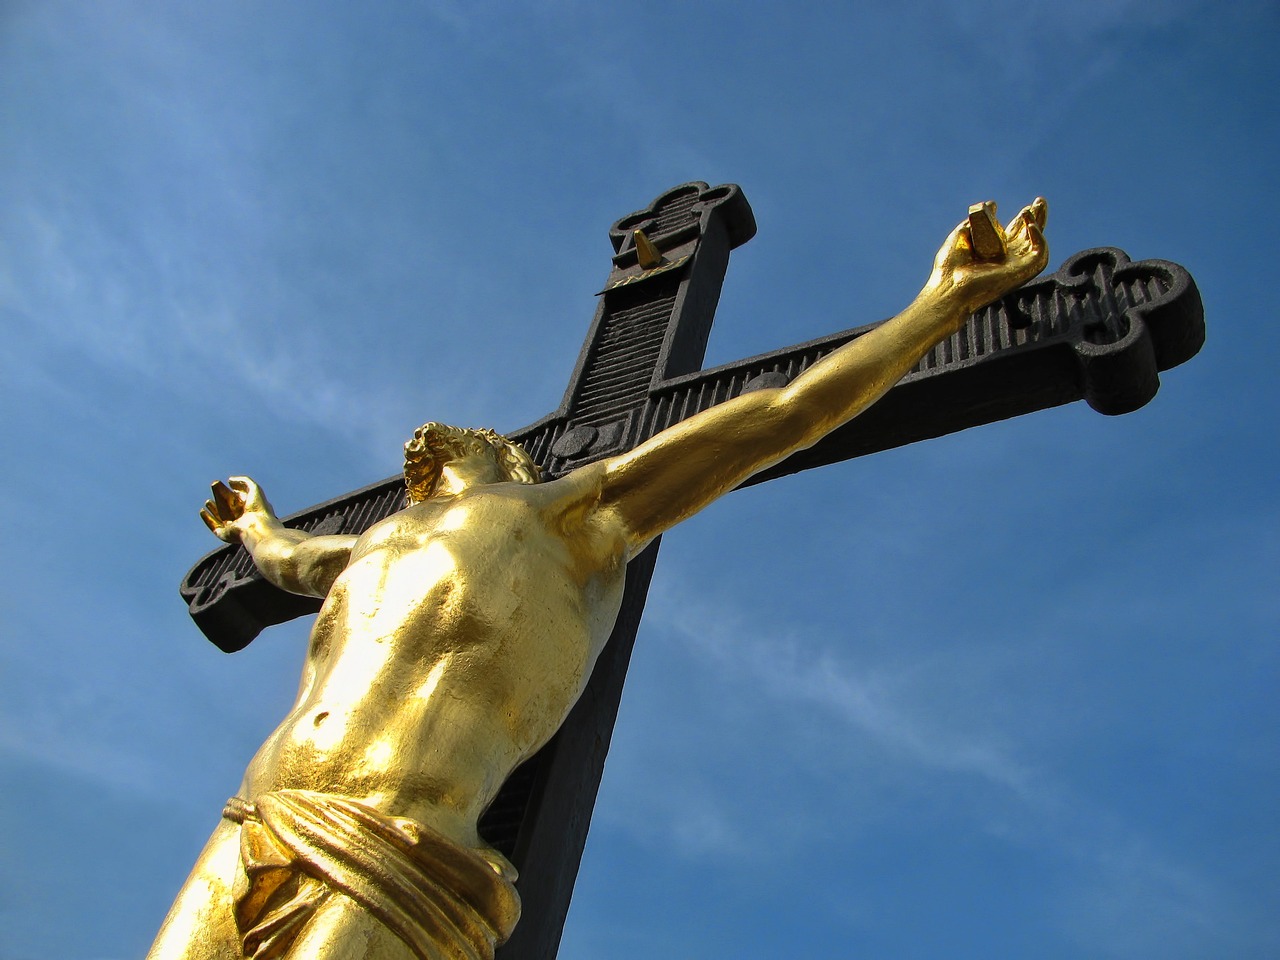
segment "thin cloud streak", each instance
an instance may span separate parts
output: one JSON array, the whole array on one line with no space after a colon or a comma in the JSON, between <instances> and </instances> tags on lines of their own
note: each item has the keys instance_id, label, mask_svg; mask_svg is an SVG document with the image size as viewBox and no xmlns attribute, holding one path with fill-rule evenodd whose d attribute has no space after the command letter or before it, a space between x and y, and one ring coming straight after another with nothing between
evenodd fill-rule
<instances>
[{"instance_id":1,"label":"thin cloud streak","mask_svg":"<svg viewBox=\"0 0 1280 960\"><path fill-rule=\"evenodd\" d=\"M665 581L655 589L648 616L679 647L763 698L788 703L800 714L817 707L833 725L827 734L834 745L852 735L875 742L884 761L914 770L925 779L912 790L930 794L937 776L971 777L995 792L978 808L961 816L978 820L981 832L1025 850L1048 854L1058 875L1056 917L1064 935L1100 957L1196 956L1198 951L1236 943L1236 929L1263 929L1220 885L1147 839L1140 825L1128 824L1053 776L1020 760L1013 732L1007 732L1013 747L963 727L954 716L932 716L920 707L934 699L921 687L930 680L907 667L856 667L811 635L801 640L770 628L707 597L695 596ZM804 847L804 824L783 824L745 809L729 809L715 791L679 781L657 787L637 785L623 818L610 817L611 826L633 832L692 860L709 853L740 863L762 859L762 851ZM866 769L849 770L848 777L866 776ZM642 823L636 814L659 812ZM1238 927L1223 922L1232 916L1241 920ZM664 823L665 838L651 836ZM829 764L839 751L821 756ZM760 829L778 833L771 841Z\"/></svg>"},{"instance_id":2,"label":"thin cloud streak","mask_svg":"<svg viewBox=\"0 0 1280 960\"><path fill-rule=\"evenodd\" d=\"M913 764L927 770L975 776L1026 801L1045 791L1032 770L996 745L976 737L946 731L943 724L912 711L901 696L895 698L891 690L902 689L906 678L880 670L859 674L817 638L807 636L803 642L786 635L762 636L705 598L695 598L668 586L655 593L650 615L721 671L730 671L758 687L770 697L821 707L829 716L872 738L896 761Z\"/></svg>"},{"instance_id":3,"label":"thin cloud streak","mask_svg":"<svg viewBox=\"0 0 1280 960\"><path fill-rule=\"evenodd\" d=\"M41 325L54 338L106 368L130 370L153 380L159 388L180 396L213 391L271 412L272 417L320 426L337 433L354 445L357 453L378 461L399 444L396 424L387 425L386 411L400 406L391 385L370 389L369 381L355 382L333 368L335 353L300 335L291 340L288 330L269 335L250 316L253 312L229 299L203 298L201 290L164 289L147 283L145 277L126 268L131 259L121 254L122 240L96 228L91 215L28 205L16 212L16 220L37 252L32 270L13 269L3 280L5 300L29 323ZM83 303L98 305L92 316L83 312Z\"/></svg>"}]
</instances>

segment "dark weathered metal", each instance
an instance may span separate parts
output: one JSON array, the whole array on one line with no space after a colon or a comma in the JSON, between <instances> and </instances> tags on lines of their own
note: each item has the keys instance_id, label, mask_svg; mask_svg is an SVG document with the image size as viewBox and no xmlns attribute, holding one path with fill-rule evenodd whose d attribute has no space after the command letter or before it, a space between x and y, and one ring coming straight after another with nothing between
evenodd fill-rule
<instances>
[{"instance_id":1,"label":"dark weathered metal","mask_svg":"<svg viewBox=\"0 0 1280 960\"><path fill-rule=\"evenodd\" d=\"M879 404L814 446L749 480L749 484L1080 399L1106 415L1128 412L1145 404L1158 389L1158 372L1190 359L1204 342L1203 310L1190 274L1176 264L1155 260L1132 263L1122 251L1106 247L1073 255L1056 273L1033 282L973 315L959 333L938 345ZM824 355L875 327L876 323L709 370L699 370L731 249L754 236L756 223L738 187L692 183L676 187L612 226L613 268L562 404L556 412L508 436L523 444L551 477L632 447L682 419L754 388L784 385ZM499 956L504 960L554 956L570 898L657 549L657 542L630 565L623 611L582 698L556 739L512 775L481 823L481 833L517 865L526 915ZM319 601L287 595L263 581L242 548L225 547L202 559L180 588L197 623L210 639L227 652L242 648L265 626L318 610ZM358 533L403 506L403 479L397 476L299 513L285 523L317 533ZM637 257L635 230L654 242L664 257L658 266L642 267Z\"/></svg>"}]
</instances>

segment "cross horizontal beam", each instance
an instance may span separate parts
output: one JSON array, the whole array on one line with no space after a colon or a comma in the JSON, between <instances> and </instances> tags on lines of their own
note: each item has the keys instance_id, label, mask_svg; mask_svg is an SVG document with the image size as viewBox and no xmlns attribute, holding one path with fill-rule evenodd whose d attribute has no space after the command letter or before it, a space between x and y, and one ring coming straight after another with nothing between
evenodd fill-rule
<instances>
[{"instance_id":1,"label":"cross horizontal beam","mask_svg":"<svg viewBox=\"0 0 1280 960\"><path fill-rule=\"evenodd\" d=\"M1028 284L972 315L960 332L935 346L913 371L873 407L814 446L751 478L749 484L1082 399L1109 416L1133 411L1152 399L1159 385L1158 373L1194 357L1204 339L1203 310L1196 284L1184 267L1161 259L1132 262L1122 250L1102 247L1073 255L1056 272ZM244 549L228 545L206 556L189 573L179 589L195 621L214 644L229 652L242 648L264 627L319 610L319 600L289 595L262 580ZM657 379L647 389L632 440L638 443L683 419L751 389L785 384L826 354L879 325L871 324L708 370ZM576 423L560 411L506 436L522 444L552 477L622 446L596 425ZM286 525L316 533L358 533L403 507L403 477L395 476L285 518Z\"/></svg>"}]
</instances>

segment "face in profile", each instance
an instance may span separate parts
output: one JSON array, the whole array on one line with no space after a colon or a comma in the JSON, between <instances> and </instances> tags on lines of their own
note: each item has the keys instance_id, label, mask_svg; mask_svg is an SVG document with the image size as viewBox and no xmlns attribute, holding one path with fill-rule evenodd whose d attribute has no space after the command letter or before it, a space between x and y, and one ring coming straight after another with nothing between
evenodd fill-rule
<instances>
[{"instance_id":1,"label":"face in profile","mask_svg":"<svg viewBox=\"0 0 1280 960\"><path fill-rule=\"evenodd\" d=\"M405 479L408 498L411 504L424 501L434 495L444 468L449 462L472 456L482 456L497 467L498 479L526 483L539 483L540 469L524 449L489 429L460 428L435 422L428 422L415 430L413 438L405 444Z\"/></svg>"}]
</instances>

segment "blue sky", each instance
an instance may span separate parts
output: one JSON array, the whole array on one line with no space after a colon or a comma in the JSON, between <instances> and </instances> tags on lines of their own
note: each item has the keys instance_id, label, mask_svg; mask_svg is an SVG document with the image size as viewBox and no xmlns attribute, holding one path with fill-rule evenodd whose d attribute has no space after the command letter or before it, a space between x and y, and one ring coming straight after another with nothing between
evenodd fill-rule
<instances>
[{"instance_id":1,"label":"blue sky","mask_svg":"<svg viewBox=\"0 0 1280 960\"><path fill-rule=\"evenodd\" d=\"M1278 11L1269 3L697 4L309 3L13 3L0 8L0 267L5 461L0 498L0 960L129 958L141 955L253 751L290 705L307 625L277 627L231 658L204 641L175 594L180 576L214 543L195 515L211 478L248 472L286 513L397 472L401 442L425 419L517 429L557 404L608 268L608 224L676 183L741 183L761 229L731 262L707 363L725 362L893 314L918 290L936 247L972 201L995 198L1007 214L1039 193L1049 197L1052 262L1099 244L1187 265L1204 293L1209 342L1141 412L1109 419L1078 404L738 492L665 538L560 956L567 958L835 956L1113 958L1271 957L1280 953L1277 735L1277 390L1272 372Z\"/></svg>"}]
</instances>

